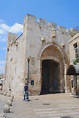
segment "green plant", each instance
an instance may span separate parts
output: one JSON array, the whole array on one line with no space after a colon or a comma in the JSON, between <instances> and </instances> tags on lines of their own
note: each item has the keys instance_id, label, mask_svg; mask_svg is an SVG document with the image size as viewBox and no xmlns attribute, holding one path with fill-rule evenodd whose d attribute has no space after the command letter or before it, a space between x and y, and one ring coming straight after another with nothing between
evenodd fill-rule
<instances>
[{"instance_id":1,"label":"green plant","mask_svg":"<svg viewBox=\"0 0 79 118\"><path fill-rule=\"evenodd\" d=\"M78 64L77 63L77 59L74 59L73 62L74 65Z\"/></svg>"}]
</instances>

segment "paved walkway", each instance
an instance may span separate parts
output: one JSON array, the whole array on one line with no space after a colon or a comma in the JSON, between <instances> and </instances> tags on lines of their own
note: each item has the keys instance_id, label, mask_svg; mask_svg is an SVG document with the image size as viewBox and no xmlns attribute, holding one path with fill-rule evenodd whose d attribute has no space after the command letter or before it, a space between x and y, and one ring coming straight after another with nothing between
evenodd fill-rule
<instances>
[{"instance_id":1,"label":"paved walkway","mask_svg":"<svg viewBox=\"0 0 79 118\"><path fill-rule=\"evenodd\" d=\"M30 101L28 102L21 100L24 98L20 97L16 97L14 100L13 105L11 108L11 113L5 115L7 115L7 118L79 118L79 98L75 98L71 96L69 95L71 94L67 94L63 93L65 94L52 94L46 95L34 96L30 96Z\"/></svg>"},{"instance_id":2,"label":"paved walkway","mask_svg":"<svg viewBox=\"0 0 79 118\"><path fill-rule=\"evenodd\" d=\"M0 113L3 113L5 103L6 105L8 98L9 97L4 96L0 94Z\"/></svg>"}]
</instances>

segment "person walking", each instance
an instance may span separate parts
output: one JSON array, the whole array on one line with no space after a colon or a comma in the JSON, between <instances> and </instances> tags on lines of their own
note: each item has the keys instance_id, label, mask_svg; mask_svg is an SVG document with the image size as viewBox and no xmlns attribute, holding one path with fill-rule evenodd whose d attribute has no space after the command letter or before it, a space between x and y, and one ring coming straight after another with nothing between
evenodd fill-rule
<instances>
[{"instance_id":1,"label":"person walking","mask_svg":"<svg viewBox=\"0 0 79 118\"><path fill-rule=\"evenodd\" d=\"M24 90L24 99L22 100L29 101L28 94L28 87L27 83L25 83Z\"/></svg>"}]
</instances>

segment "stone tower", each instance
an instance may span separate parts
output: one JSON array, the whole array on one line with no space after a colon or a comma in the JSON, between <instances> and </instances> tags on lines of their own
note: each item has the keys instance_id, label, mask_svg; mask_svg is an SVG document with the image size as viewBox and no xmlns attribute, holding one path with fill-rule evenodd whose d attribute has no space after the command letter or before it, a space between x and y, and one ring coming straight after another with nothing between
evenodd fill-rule
<instances>
[{"instance_id":1,"label":"stone tower","mask_svg":"<svg viewBox=\"0 0 79 118\"><path fill-rule=\"evenodd\" d=\"M61 26L57 26L55 23L49 22L40 18L37 23L36 18L36 17L29 14L27 14L24 19L23 32L19 37L15 34L9 33L8 38L7 54L6 59L5 76L6 74L5 87L5 91L8 91L10 87L12 91L15 95L16 94L22 95L25 82L27 82L28 78L28 73L29 75L29 94L32 95L41 94L52 93L65 92L69 92L70 90L70 83L69 79L66 75L66 69L68 64L69 66L69 40L71 37L71 31L66 29L66 28ZM31 85L30 83L32 79L34 81L34 85Z\"/></svg>"}]
</instances>

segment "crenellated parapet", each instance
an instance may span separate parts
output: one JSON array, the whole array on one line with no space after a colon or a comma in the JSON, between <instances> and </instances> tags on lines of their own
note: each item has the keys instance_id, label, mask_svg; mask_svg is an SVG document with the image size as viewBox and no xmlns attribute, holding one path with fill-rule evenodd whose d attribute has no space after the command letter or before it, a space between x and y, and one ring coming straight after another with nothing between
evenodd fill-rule
<instances>
[{"instance_id":1,"label":"crenellated parapet","mask_svg":"<svg viewBox=\"0 0 79 118\"><path fill-rule=\"evenodd\" d=\"M58 26L57 29L61 31L63 33L67 32L66 31L66 28L62 26Z\"/></svg>"},{"instance_id":2,"label":"crenellated parapet","mask_svg":"<svg viewBox=\"0 0 79 118\"><path fill-rule=\"evenodd\" d=\"M76 34L78 32L76 30L72 28L68 29L62 26L56 26L58 25L52 22L48 22L48 21L41 18L39 18L37 22L36 17L30 14L27 14L24 19L24 29L26 25L30 23L31 25L32 23L36 25L40 28L41 28L45 29L43 28L50 29L52 30L50 31L54 30L54 31L58 30L59 31L63 33L61 34L67 34L72 36Z\"/></svg>"},{"instance_id":3,"label":"crenellated parapet","mask_svg":"<svg viewBox=\"0 0 79 118\"><path fill-rule=\"evenodd\" d=\"M24 19L24 27L27 23L36 22L36 17L32 15L28 14L27 14Z\"/></svg>"},{"instance_id":4,"label":"crenellated parapet","mask_svg":"<svg viewBox=\"0 0 79 118\"><path fill-rule=\"evenodd\" d=\"M78 33L78 31L73 28L70 28L69 30L70 34L72 37Z\"/></svg>"},{"instance_id":5,"label":"crenellated parapet","mask_svg":"<svg viewBox=\"0 0 79 118\"><path fill-rule=\"evenodd\" d=\"M32 15L28 14L27 14L24 19L24 26L28 24L29 23L33 23L37 24L40 28L45 27L46 27L50 28L48 27L52 28L56 28L58 26L56 24L52 22L48 22L45 20L41 18L38 19L38 21L36 21L36 17Z\"/></svg>"}]
</instances>

